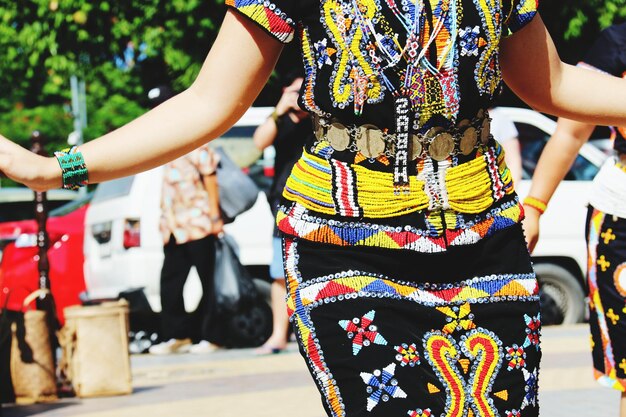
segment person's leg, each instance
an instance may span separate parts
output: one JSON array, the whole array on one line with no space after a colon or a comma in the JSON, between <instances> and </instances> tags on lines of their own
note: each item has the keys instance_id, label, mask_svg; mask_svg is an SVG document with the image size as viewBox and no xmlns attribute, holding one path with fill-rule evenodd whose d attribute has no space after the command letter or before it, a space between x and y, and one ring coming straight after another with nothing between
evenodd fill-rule
<instances>
[{"instance_id":1,"label":"person's leg","mask_svg":"<svg viewBox=\"0 0 626 417\"><path fill-rule=\"evenodd\" d=\"M622 392L621 394L620 403L620 417L626 417L626 392Z\"/></svg>"},{"instance_id":2,"label":"person's leg","mask_svg":"<svg viewBox=\"0 0 626 417\"><path fill-rule=\"evenodd\" d=\"M216 325L215 314L216 314L215 305L215 283L214 279L215 257L215 236L209 236L189 243L189 255L198 273L203 289L202 305L203 313L201 336L202 340L211 342L215 341L219 330Z\"/></svg>"},{"instance_id":3,"label":"person's leg","mask_svg":"<svg viewBox=\"0 0 626 417\"><path fill-rule=\"evenodd\" d=\"M281 239L277 237L273 237L273 258L270 267L270 275L273 279L271 290L271 303L273 318L273 330L270 337L257 351L258 354L262 354L277 353L286 348L288 339L288 330L289 326L287 310L285 301L286 295L286 287L282 257Z\"/></svg>"},{"instance_id":4,"label":"person's leg","mask_svg":"<svg viewBox=\"0 0 626 417\"><path fill-rule=\"evenodd\" d=\"M184 307L183 289L192 264L185 253L185 244L181 245L176 244L173 239L164 247L164 263L161 271L160 286L160 292L162 309L161 318L161 338L166 341L170 339L184 339L188 338L188 321L187 314Z\"/></svg>"}]
</instances>

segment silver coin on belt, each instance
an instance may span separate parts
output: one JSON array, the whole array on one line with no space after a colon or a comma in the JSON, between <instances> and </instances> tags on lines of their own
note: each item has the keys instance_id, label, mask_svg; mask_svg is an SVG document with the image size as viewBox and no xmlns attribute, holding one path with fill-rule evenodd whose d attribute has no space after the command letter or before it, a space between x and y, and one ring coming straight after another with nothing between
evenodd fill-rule
<instances>
[{"instance_id":1,"label":"silver coin on belt","mask_svg":"<svg viewBox=\"0 0 626 417\"><path fill-rule=\"evenodd\" d=\"M485 111L481 110L472 121L466 119L458 123L454 129L447 131L441 127L434 127L423 133L411 134L411 145L410 152L412 160L430 157L437 161L442 161L453 155L469 155L481 144L486 145L490 138L490 119ZM348 151L361 152L366 158L376 158L382 155L393 156L395 136L380 129L373 125L347 126L335 121L331 122L314 118L315 134L318 140L326 140L336 151Z\"/></svg>"}]
</instances>

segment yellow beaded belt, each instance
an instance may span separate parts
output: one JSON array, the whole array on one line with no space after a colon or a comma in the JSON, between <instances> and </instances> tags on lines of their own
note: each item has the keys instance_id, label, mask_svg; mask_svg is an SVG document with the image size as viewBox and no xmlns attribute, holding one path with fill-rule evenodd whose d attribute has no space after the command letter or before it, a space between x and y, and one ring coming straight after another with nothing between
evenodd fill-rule
<instances>
[{"instance_id":1,"label":"yellow beaded belt","mask_svg":"<svg viewBox=\"0 0 626 417\"><path fill-rule=\"evenodd\" d=\"M430 157L437 161L442 161L451 156L460 154L468 156L480 145L487 145L490 138L490 120L486 111L481 110L473 120L466 119L458 123L453 129L445 130L441 127L434 127L423 133L414 133L410 135L409 160L415 160ZM334 150L341 151L349 150L356 152L360 152L368 158L376 158L382 155L389 157L394 157L395 135L386 130L382 130L373 125L347 126L335 121L314 117L313 121L315 134L318 140L326 140Z\"/></svg>"},{"instance_id":2,"label":"yellow beaded belt","mask_svg":"<svg viewBox=\"0 0 626 417\"><path fill-rule=\"evenodd\" d=\"M329 215L340 215L345 217L388 218L419 211L453 210L462 213L474 214L483 212L506 195L514 192L511 173L504 163L504 152L498 143L493 146L479 145L476 158L456 166L451 166L449 160L438 163L436 169L430 158L419 162L417 175L412 175L409 182L410 194L399 194L394 192L393 174L369 169L357 164L351 164L330 158L326 159L306 151L294 167L288 180L283 194L286 199L296 202L313 211ZM329 147L328 143L321 142L315 150L317 154L326 154L324 147Z\"/></svg>"}]
</instances>

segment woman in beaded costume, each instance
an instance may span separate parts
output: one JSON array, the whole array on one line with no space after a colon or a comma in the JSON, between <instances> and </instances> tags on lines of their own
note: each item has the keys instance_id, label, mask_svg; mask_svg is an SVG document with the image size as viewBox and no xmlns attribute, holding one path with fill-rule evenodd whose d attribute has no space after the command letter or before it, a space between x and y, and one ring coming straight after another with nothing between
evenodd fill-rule
<instances>
[{"instance_id":1,"label":"woman in beaded costume","mask_svg":"<svg viewBox=\"0 0 626 417\"><path fill-rule=\"evenodd\" d=\"M316 139L308 143L286 186L277 222L282 233L289 312L300 346L329 416L537 416L540 318L536 283L520 224L524 212L514 192L500 146L490 137L487 110L504 80L522 99L541 111L598 124L626 125L626 82L562 64L532 0L226 0L230 9L198 78L188 90L118 130L76 149L57 153L58 162L32 154L7 140L0 140L0 170L37 191L87 182L98 182L136 173L176 158L224 133L249 107L270 74L284 42L300 38L306 72L300 105L314 115Z\"/></svg>"},{"instance_id":2,"label":"woman in beaded costume","mask_svg":"<svg viewBox=\"0 0 626 417\"><path fill-rule=\"evenodd\" d=\"M613 128L615 156L609 158L594 180L588 209L586 233L588 256L587 277L588 281L592 354L595 378L601 384L621 392L620 416L626 417L626 304L626 128ZM546 146L537 165L529 193L527 215L524 223L530 250L534 248L539 236L539 219L560 182L564 178L582 146L592 134L596 125L559 118L556 131ZM578 66L594 71L626 79L626 23L606 28Z\"/></svg>"}]
</instances>

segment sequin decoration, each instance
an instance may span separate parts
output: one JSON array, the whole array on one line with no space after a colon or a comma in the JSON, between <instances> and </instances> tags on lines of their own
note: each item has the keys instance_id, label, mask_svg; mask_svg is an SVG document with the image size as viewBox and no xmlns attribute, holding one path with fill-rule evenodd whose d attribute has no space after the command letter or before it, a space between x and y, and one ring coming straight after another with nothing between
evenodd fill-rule
<instances>
[{"instance_id":1,"label":"sequin decoration","mask_svg":"<svg viewBox=\"0 0 626 417\"><path fill-rule=\"evenodd\" d=\"M356 12L350 3L333 0L323 0L322 5L323 14L322 22L331 41L337 51L335 64L330 81L332 102L335 107L342 109L347 108L352 102L356 113L360 114L365 103L379 103L383 98L383 89L363 42L364 36L363 28L355 23ZM374 0L364 2L362 13L371 19L380 6ZM367 88L362 97L355 96L355 85L361 86L365 79L367 83Z\"/></svg>"},{"instance_id":2,"label":"sequin decoration","mask_svg":"<svg viewBox=\"0 0 626 417\"><path fill-rule=\"evenodd\" d=\"M431 417L432 413L430 409L424 409L426 410L419 409L415 409L417 410L412 410L407 413L409 417Z\"/></svg>"},{"instance_id":3,"label":"sequin decoration","mask_svg":"<svg viewBox=\"0 0 626 417\"><path fill-rule=\"evenodd\" d=\"M355 356L360 352L363 347L367 347L372 344L383 345L387 345L387 342L383 336L378 332L378 328L373 323L375 316L375 311L373 310L367 313L360 318L355 318L351 320L343 320L339 321L339 324L347 333L348 338L352 341L352 347L353 355Z\"/></svg>"},{"instance_id":4,"label":"sequin decoration","mask_svg":"<svg viewBox=\"0 0 626 417\"><path fill-rule=\"evenodd\" d=\"M479 11L486 33L485 45L475 69L475 78L479 92L483 95L490 96L494 96L501 85L502 77L499 62L499 42L502 32L502 26L500 0L474 0L475 5Z\"/></svg>"},{"instance_id":5,"label":"sequin decoration","mask_svg":"<svg viewBox=\"0 0 626 417\"><path fill-rule=\"evenodd\" d=\"M397 351L396 359L402 367L408 366L413 367L420 364L420 357L415 342L410 345L404 343L393 348Z\"/></svg>"},{"instance_id":6,"label":"sequin decoration","mask_svg":"<svg viewBox=\"0 0 626 417\"><path fill-rule=\"evenodd\" d=\"M526 368L526 354L523 347L521 347L515 344L506 348L506 354L505 358L509 361L507 367L508 370L511 371L514 369Z\"/></svg>"}]
</instances>

